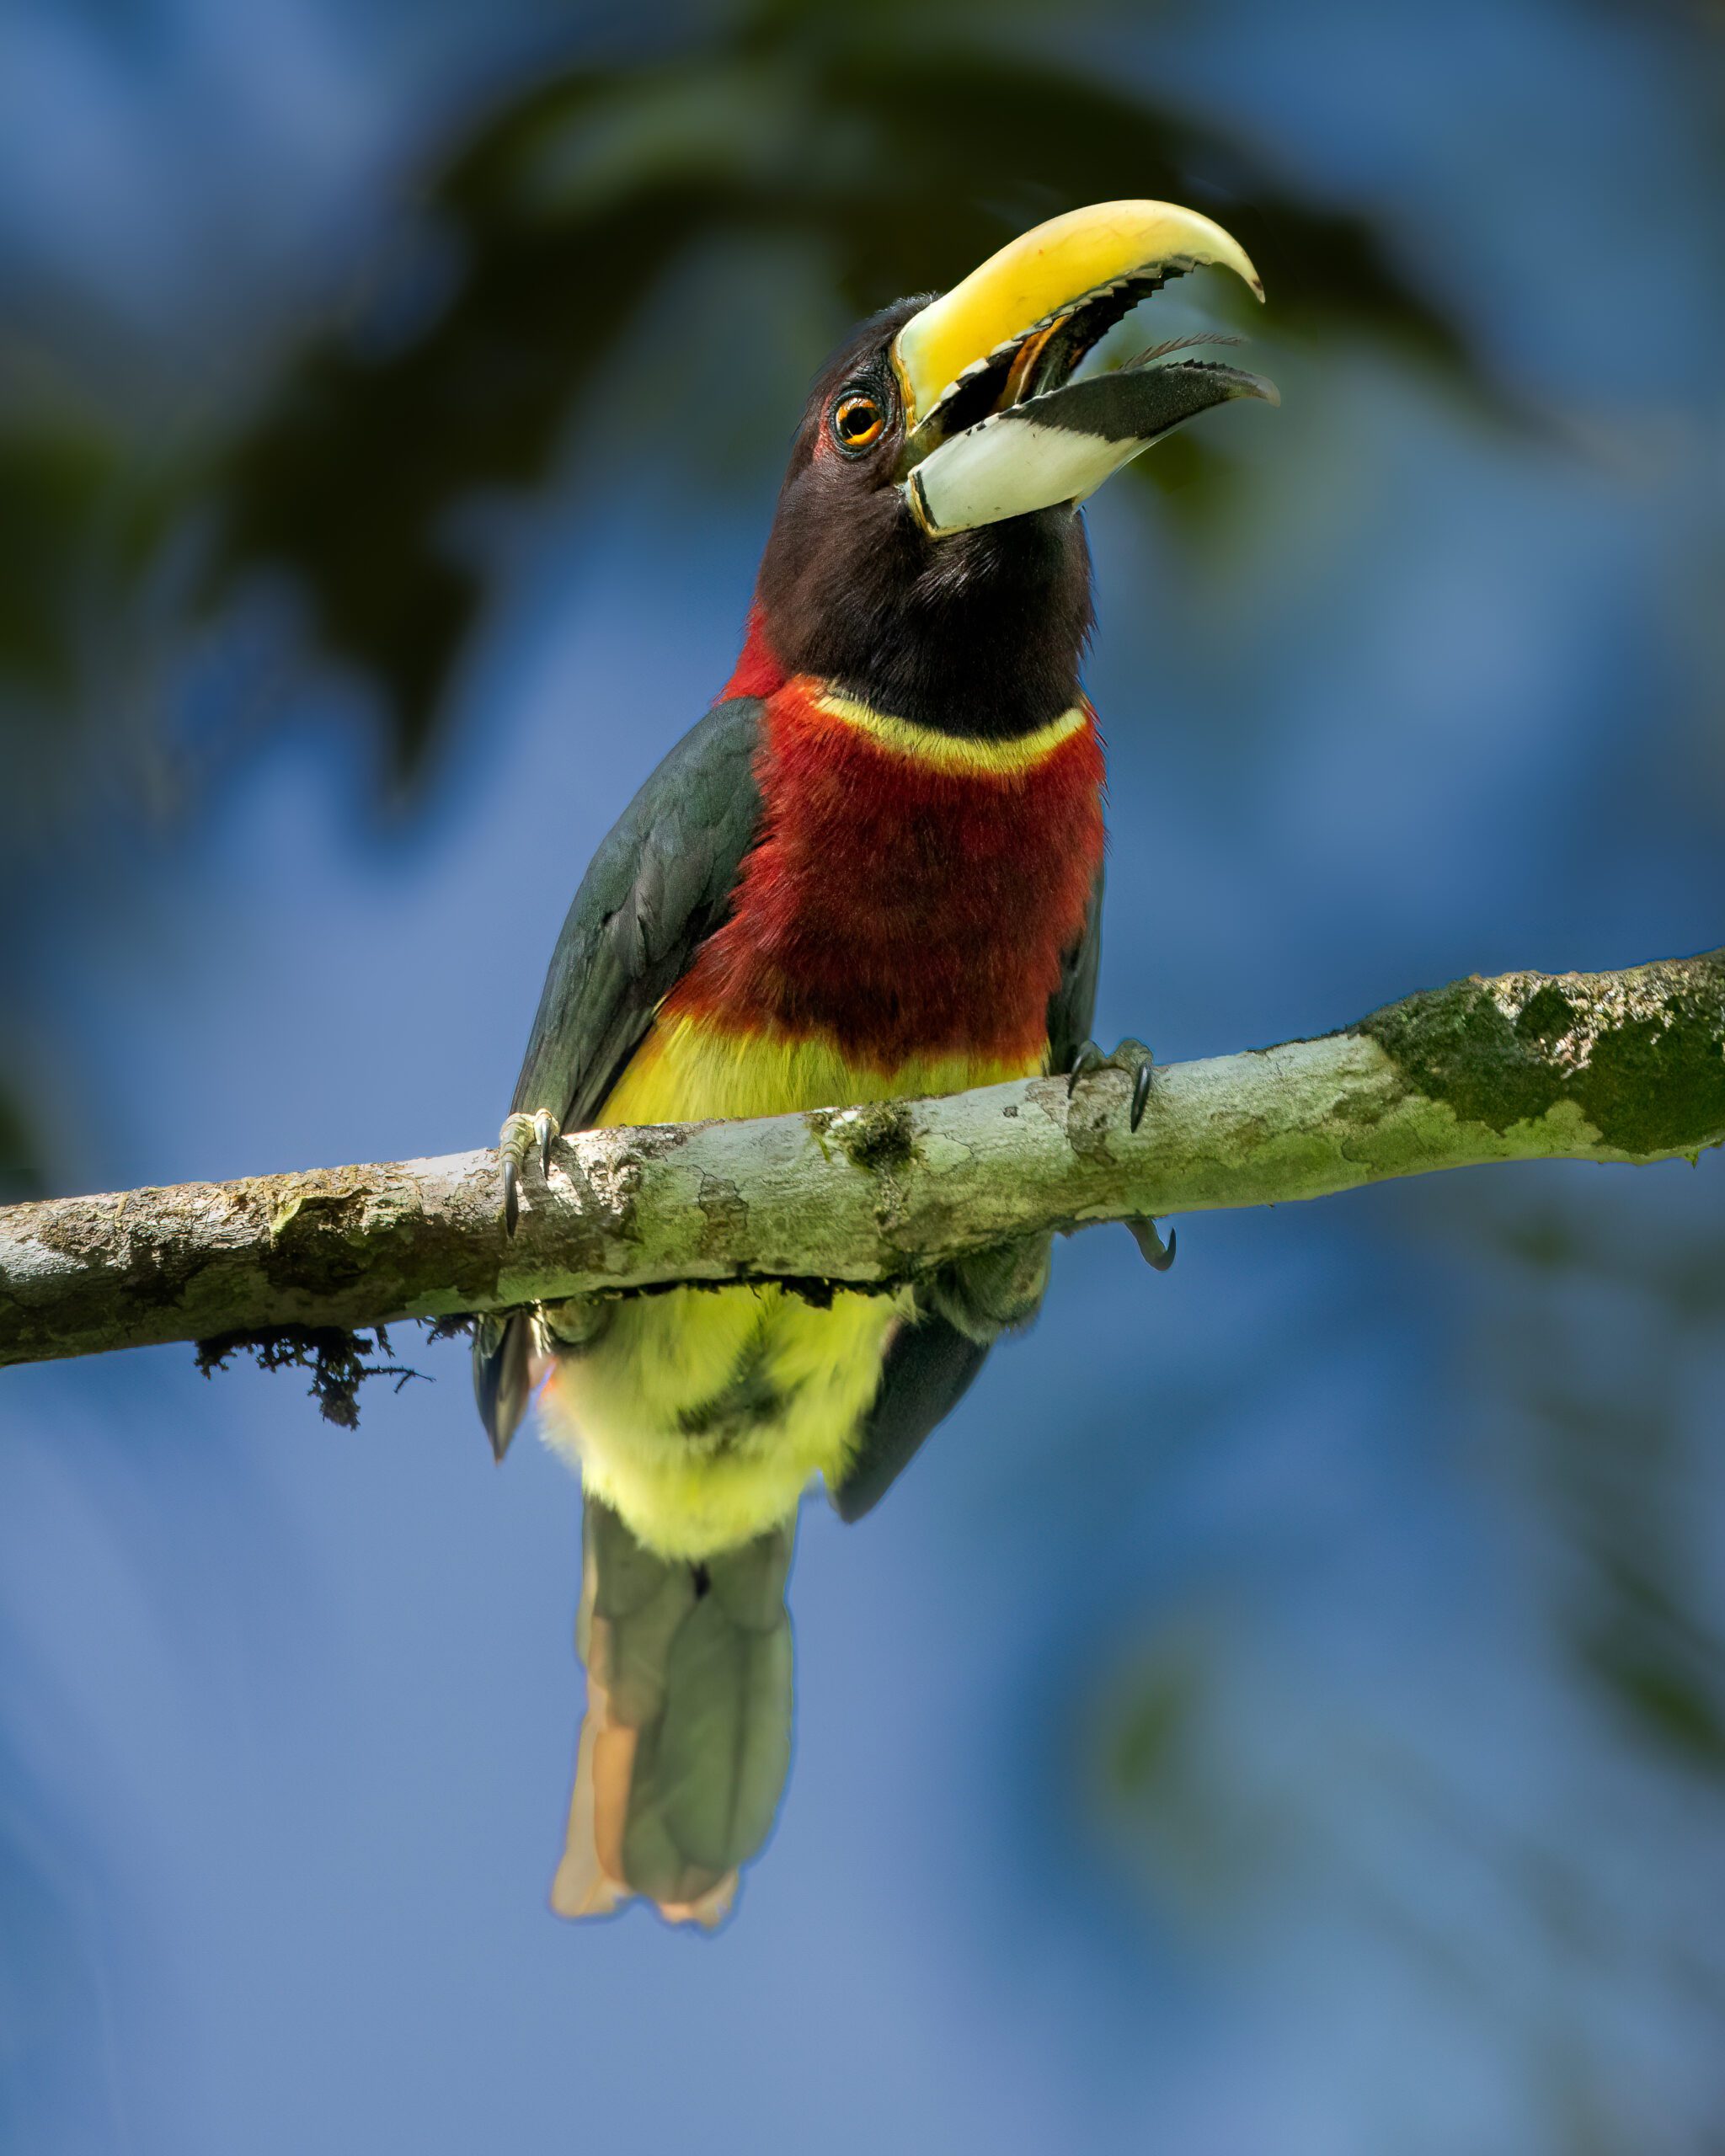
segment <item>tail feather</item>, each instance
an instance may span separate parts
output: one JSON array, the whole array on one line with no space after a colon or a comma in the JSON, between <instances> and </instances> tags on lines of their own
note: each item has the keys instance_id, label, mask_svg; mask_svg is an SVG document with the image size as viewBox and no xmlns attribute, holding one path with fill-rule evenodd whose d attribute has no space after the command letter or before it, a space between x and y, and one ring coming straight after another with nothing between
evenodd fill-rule
<instances>
[{"instance_id":1,"label":"tail feather","mask_svg":"<svg viewBox=\"0 0 1725 2156\"><path fill-rule=\"evenodd\" d=\"M668 1919L714 1924L729 1911L742 1865L756 1854L770 1831L788 1770L793 1691L793 1636L784 1598L794 1542L793 1519L736 1549L697 1563L649 1551L611 1508L589 1496L584 1523L584 1586L576 1636L589 1683L565 1849L552 1888L553 1909L569 1918L607 1913L633 1894L651 1900Z\"/></svg>"}]
</instances>

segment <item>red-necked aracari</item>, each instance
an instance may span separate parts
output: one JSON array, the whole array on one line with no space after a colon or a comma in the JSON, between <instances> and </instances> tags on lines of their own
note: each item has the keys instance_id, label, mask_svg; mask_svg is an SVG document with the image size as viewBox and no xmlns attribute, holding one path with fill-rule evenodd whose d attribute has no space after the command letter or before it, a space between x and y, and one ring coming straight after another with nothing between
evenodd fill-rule
<instances>
[{"instance_id":1,"label":"red-necked aracari","mask_svg":"<svg viewBox=\"0 0 1725 2156\"><path fill-rule=\"evenodd\" d=\"M512 1231L530 1161L548 1174L553 1134L589 1127L745 1116L945 1092L1033 1073L1090 1068L1103 852L1103 749L1078 675L1092 612L1082 503L1109 474L1175 427L1227 399L1276 396L1255 376L1164 349L1112 371L1077 373L1104 333L1167 279L1204 264L1228 268L1263 296L1243 250L1204 216L1156 201L1121 201L1062 215L1008 245L945 296L900 302L860 327L822 374L804 413L761 568L745 648L721 697L649 776L589 866L558 941L502 1141L506 1224ZM969 1385L996 1337L1033 1315L1048 1277L1047 1238L975 1258L895 1295L839 1291L825 1305L772 1284L544 1305L478 1321L474 1366L481 1412L499 1458L542 1379L545 1433L582 1474L585 1571L577 1636L590 1686L565 1854L552 1891L559 1913L602 1913L633 1892L671 1917L714 1921L772 1826L789 1761L793 1650L784 1598L800 1495L817 1475L846 1519L868 1511Z\"/></svg>"}]
</instances>

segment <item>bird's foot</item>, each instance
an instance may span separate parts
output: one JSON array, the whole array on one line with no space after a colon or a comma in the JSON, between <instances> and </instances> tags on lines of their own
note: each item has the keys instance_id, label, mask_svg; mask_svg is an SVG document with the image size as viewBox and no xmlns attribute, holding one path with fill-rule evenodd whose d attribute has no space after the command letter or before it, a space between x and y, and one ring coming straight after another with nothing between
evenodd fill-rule
<instances>
[{"instance_id":1,"label":"bird's foot","mask_svg":"<svg viewBox=\"0 0 1725 2156\"><path fill-rule=\"evenodd\" d=\"M1140 1124L1152 1090L1155 1064L1152 1052L1140 1042L1129 1038L1119 1043L1112 1054L1105 1055L1094 1040L1087 1040L1079 1049L1069 1073L1068 1092L1069 1100L1082 1081L1109 1069L1128 1072L1133 1081L1128 1128L1135 1133Z\"/></svg>"},{"instance_id":2,"label":"bird's foot","mask_svg":"<svg viewBox=\"0 0 1725 2156\"><path fill-rule=\"evenodd\" d=\"M983 1345L992 1342L1003 1331L1023 1329L1035 1315L1047 1289L1051 1262L1051 1238L1045 1233L986 1247L944 1265L922 1291L937 1310L968 1337Z\"/></svg>"},{"instance_id":3,"label":"bird's foot","mask_svg":"<svg viewBox=\"0 0 1725 2156\"><path fill-rule=\"evenodd\" d=\"M1154 1079L1154 1057L1144 1044L1130 1038L1106 1056L1093 1040L1087 1040L1078 1051L1069 1074L1068 1098L1071 1097L1081 1081L1107 1070L1124 1070L1133 1079L1128 1128L1136 1133L1151 1095ZM1146 1262L1159 1273L1166 1272L1174 1262L1178 1238L1172 1229L1165 1242L1153 1219L1145 1217L1129 1219L1125 1223Z\"/></svg>"},{"instance_id":4,"label":"bird's foot","mask_svg":"<svg viewBox=\"0 0 1725 2156\"><path fill-rule=\"evenodd\" d=\"M519 1218L519 1193L522 1170L530 1152L537 1148L542 1178L548 1180L553 1143L557 1134L557 1120L548 1110L542 1109L531 1113L515 1112L506 1118L499 1133L499 1147L503 1182L505 1227L508 1235L515 1235Z\"/></svg>"},{"instance_id":5,"label":"bird's foot","mask_svg":"<svg viewBox=\"0 0 1725 2156\"><path fill-rule=\"evenodd\" d=\"M573 1297L557 1303L540 1305L536 1313L537 1336L547 1357L577 1358L590 1353L608 1331L617 1306L614 1299L601 1297Z\"/></svg>"}]
</instances>

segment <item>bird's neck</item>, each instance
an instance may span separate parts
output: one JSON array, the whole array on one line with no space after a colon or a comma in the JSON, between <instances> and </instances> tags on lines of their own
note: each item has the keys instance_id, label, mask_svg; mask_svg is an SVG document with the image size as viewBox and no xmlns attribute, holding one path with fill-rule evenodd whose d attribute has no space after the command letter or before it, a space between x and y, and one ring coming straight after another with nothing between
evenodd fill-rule
<instances>
[{"instance_id":1,"label":"bird's neck","mask_svg":"<svg viewBox=\"0 0 1725 2156\"><path fill-rule=\"evenodd\" d=\"M788 674L771 648L761 605L757 602L750 608L744 646L731 675L721 693L721 699L745 696L767 697L783 686Z\"/></svg>"},{"instance_id":2,"label":"bird's neck","mask_svg":"<svg viewBox=\"0 0 1725 2156\"><path fill-rule=\"evenodd\" d=\"M1007 742L1041 734L1081 702L1076 643L1067 666L1049 666L1046 652L1033 675L1016 670L921 668L912 675L858 678L846 672L811 677L840 698L881 715L961 739ZM770 697L798 672L779 658L764 611L758 600L750 611L744 647L721 696Z\"/></svg>"}]
</instances>

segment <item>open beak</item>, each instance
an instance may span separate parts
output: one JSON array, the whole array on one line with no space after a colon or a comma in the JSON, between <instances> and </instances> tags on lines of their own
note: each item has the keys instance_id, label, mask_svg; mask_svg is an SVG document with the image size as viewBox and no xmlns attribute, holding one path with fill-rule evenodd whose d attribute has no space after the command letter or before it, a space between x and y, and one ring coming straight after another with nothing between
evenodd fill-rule
<instances>
[{"instance_id":1,"label":"open beak","mask_svg":"<svg viewBox=\"0 0 1725 2156\"><path fill-rule=\"evenodd\" d=\"M1263 290L1244 250L1214 221L1174 205L1144 200L1097 205L1056 217L1008 244L953 290L916 313L897 334L892 355L907 419L900 483L919 524L934 537L1087 498L1114 471L1197 414L1240 396L1279 403L1276 388L1264 379L1212 361L1167 359L1166 348L1118 370L1074 382L1073 373L1101 337L1142 299L1170 279L1199 266L1226 266L1241 277L1261 302Z\"/></svg>"}]
</instances>

